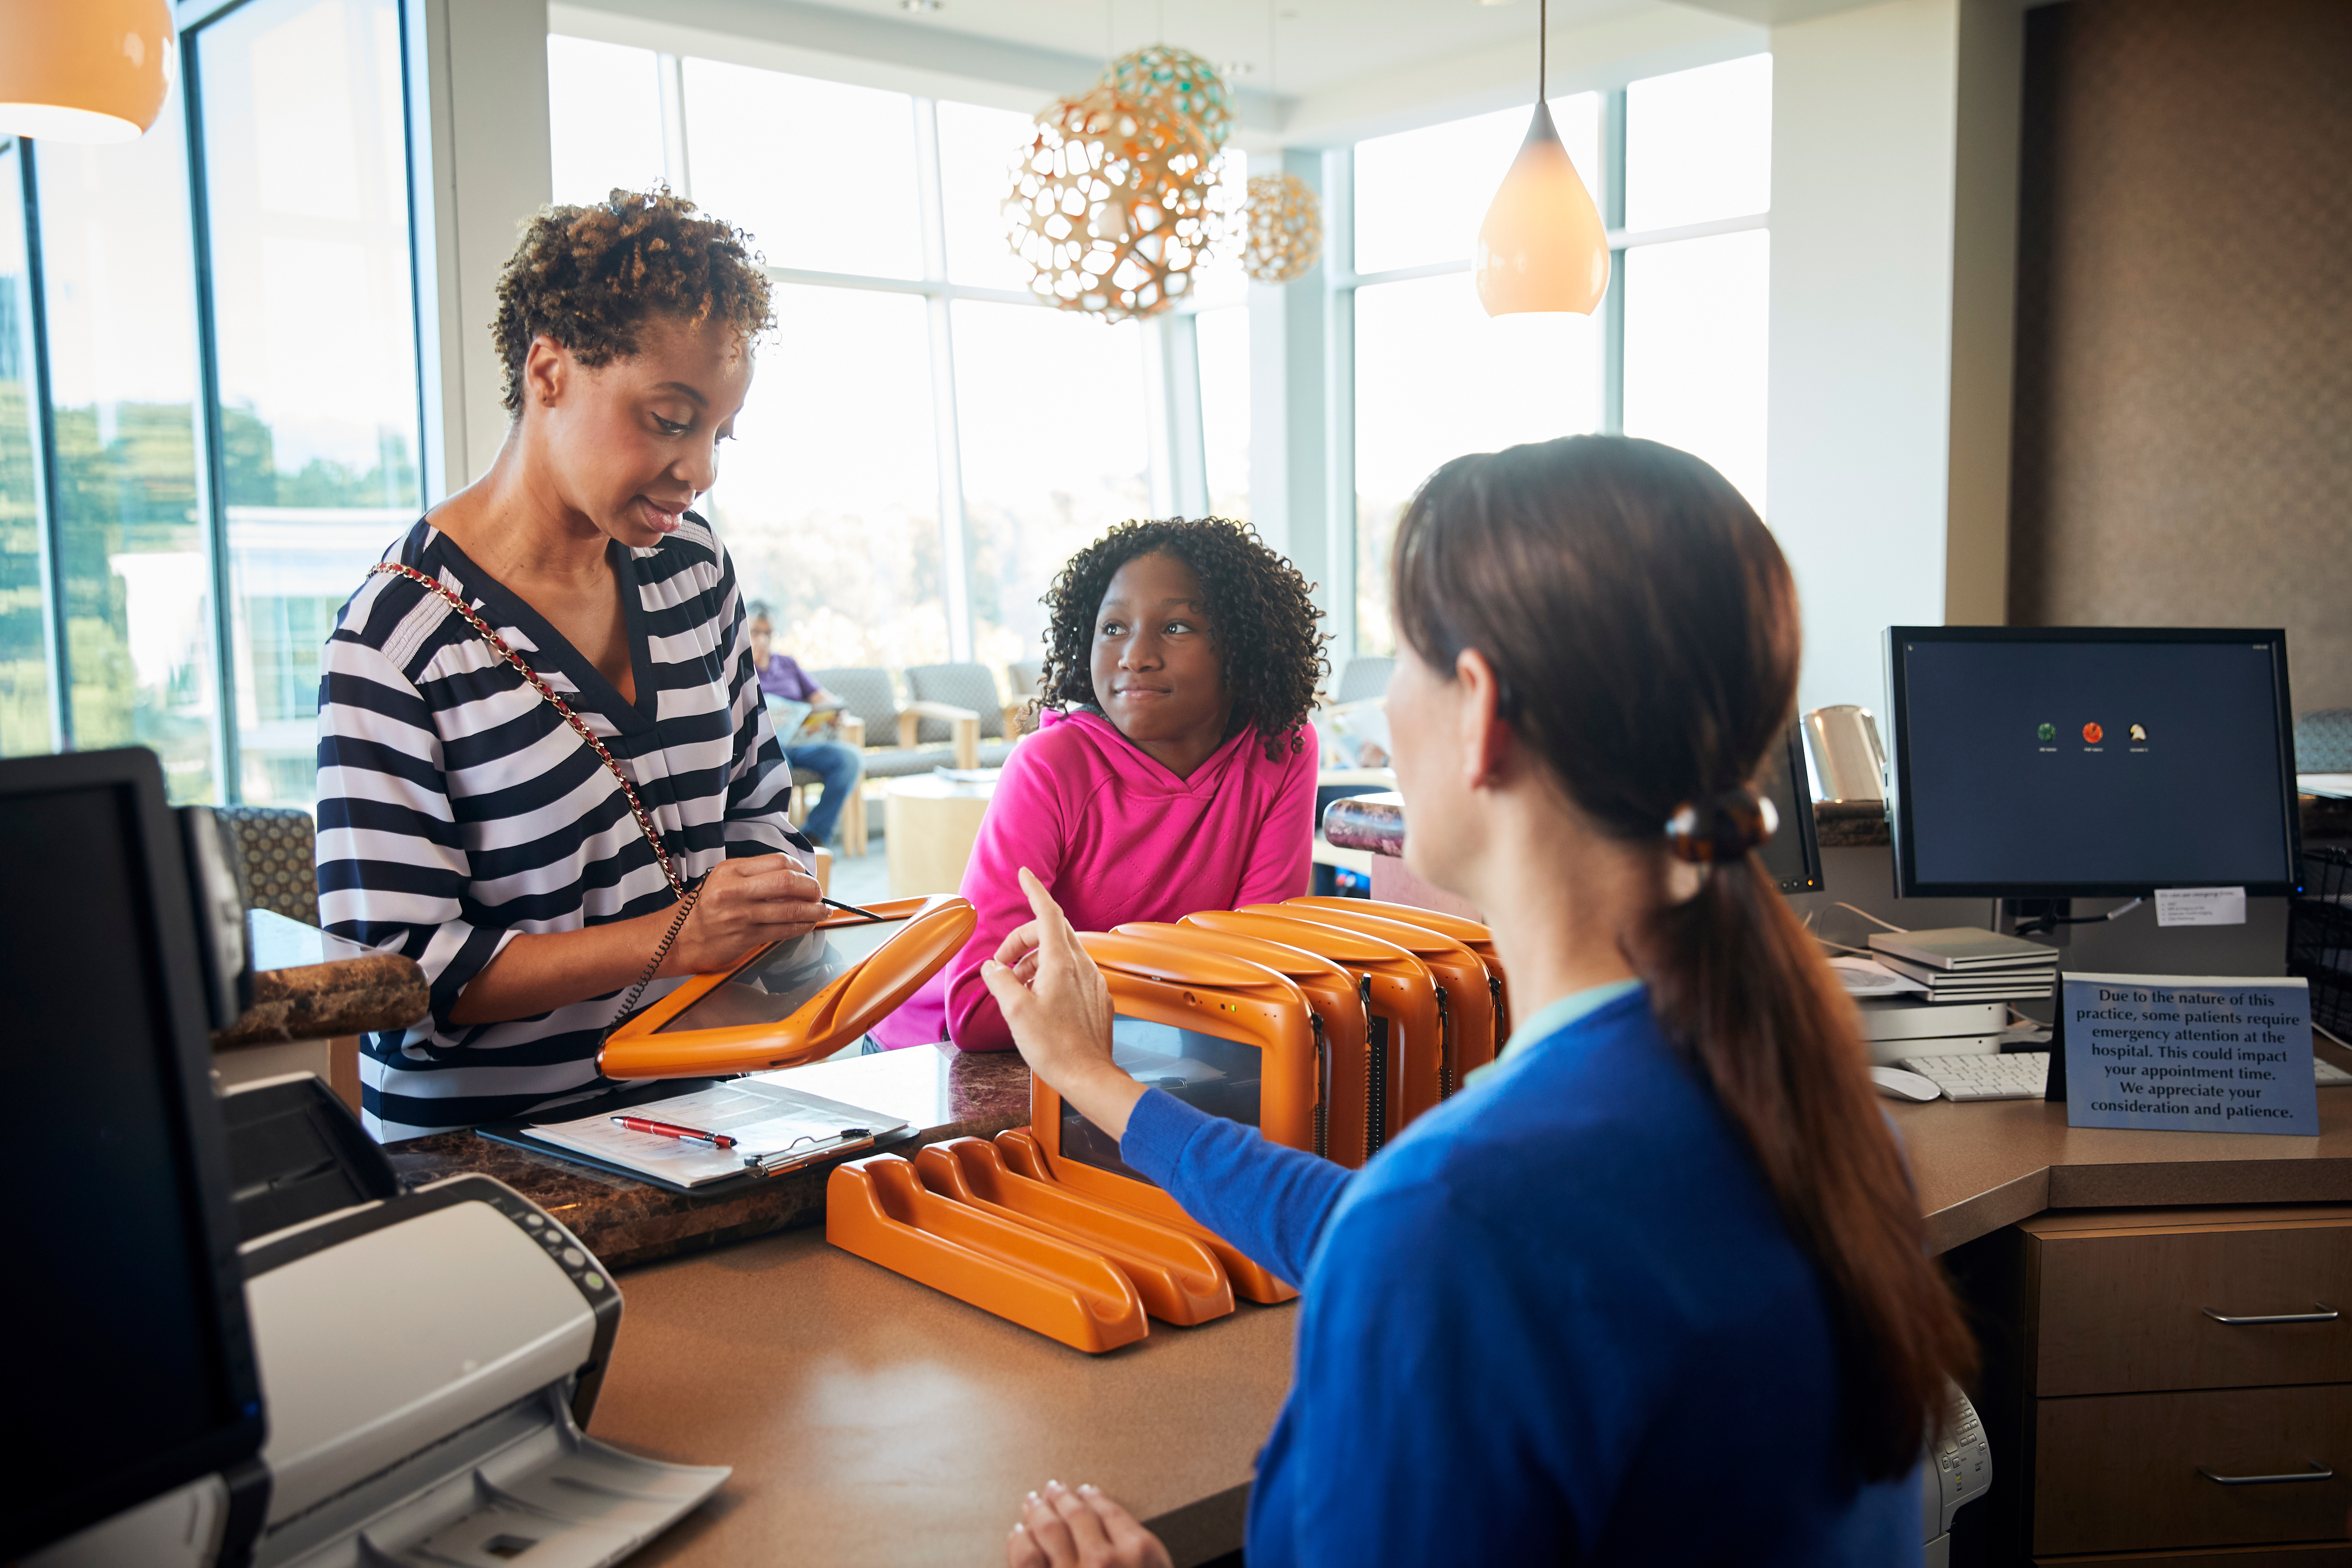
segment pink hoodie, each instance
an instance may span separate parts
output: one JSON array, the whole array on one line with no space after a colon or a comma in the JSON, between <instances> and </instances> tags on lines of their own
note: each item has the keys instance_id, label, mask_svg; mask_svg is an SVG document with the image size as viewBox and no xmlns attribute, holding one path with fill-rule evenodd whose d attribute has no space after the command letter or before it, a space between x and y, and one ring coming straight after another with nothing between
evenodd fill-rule
<instances>
[{"instance_id":1,"label":"pink hoodie","mask_svg":"<svg viewBox=\"0 0 2352 1568\"><path fill-rule=\"evenodd\" d=\"M979 975L979 963L1032 914L1015 875L1024 865L1040 878L1078 931L1099 931L1135 921L1173 921L1192 911L1297 897L1309 884L1318 758L1315 731L1304 729L1302 749L1270 763L1255 727L1228 740L1188 778L1180 779L1093 710L1064 714L1048 710L1038 732L1014 749L995 788L960 889L980 916L973 937L940 974L873 1032L890 1049L950 1037L963 1050L1010 1049L1010 1034Z\"/></svg>"}]
</instances>

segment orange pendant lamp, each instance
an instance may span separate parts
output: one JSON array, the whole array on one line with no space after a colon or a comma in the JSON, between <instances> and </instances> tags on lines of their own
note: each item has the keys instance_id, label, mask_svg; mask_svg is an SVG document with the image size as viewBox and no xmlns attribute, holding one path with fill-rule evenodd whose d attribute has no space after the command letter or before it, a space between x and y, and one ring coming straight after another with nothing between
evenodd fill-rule
<instances>
[{"instance_id":1,"label":"orange pendant lamp","mask_svg":"<svg viewBox=\"0 0 2352 1568\"><path fill-rule=\"evenodd\" d=\"M169 90L170 58L176 42L170 0L0 0L0 132L62 142L118 142L134 140L154 123Z\"/></svg>"},{"instance_id":2,"label":"orange pendant lamp","mask_svg":"<svg viewBox=\"0 0 2352 1568\"><path fill-rule=\"evenodd\" d=\"M1605 295L1612 262L1606 230L1597 207L1561 142L1545 100L1545 54L1548 45L1548 5L1540 9L1538 95L1529 131L1482 224L1473 266L1479 297L1488 316L1529 312L1568 312L1590 315Z\"/></svg>"}]
</instances>

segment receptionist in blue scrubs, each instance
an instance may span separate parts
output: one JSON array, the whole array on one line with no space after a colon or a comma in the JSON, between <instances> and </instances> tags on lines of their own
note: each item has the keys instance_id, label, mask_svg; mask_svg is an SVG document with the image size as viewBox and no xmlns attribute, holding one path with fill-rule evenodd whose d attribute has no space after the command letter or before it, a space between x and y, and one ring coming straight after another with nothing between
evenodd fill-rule
<instances>
[{"instance_id":1,"label":"receptionist in blue scrubs","mask_svg":"<svg viewBox=\"0 0 2352 1568\"><path fill-rule=\"evenodd\" d=\"M1579 437L1454 460L1430 479L1399 527L1392 569L1401 650L1388 701L1412 872L1483 910L1525 1016L1496 1060L1354 1173L1139 1085L1112 1063L1108 991L1042 887L1029 883L1035 919L1009 938L983 973L1029 1065L1189 1211L1302 1290L1292 1393L1260 1458L1246 1529L1250 1566L1479 1563L1890 1565L1922 1559L1917 1463L1974 1352L1950 1289L1930 1257L1901 1154L1871 1087L1851 1005L1753 852L1771 824L1749 784L1791 718L1800 661L1800 616L1790 568L1754 510L1714 468L1682 451L1624 437ZM1006 1551L1012 1568L1170 1561L1123 1507L1070 1476L1016 1503Z\"/></svg>"}]
</instances>

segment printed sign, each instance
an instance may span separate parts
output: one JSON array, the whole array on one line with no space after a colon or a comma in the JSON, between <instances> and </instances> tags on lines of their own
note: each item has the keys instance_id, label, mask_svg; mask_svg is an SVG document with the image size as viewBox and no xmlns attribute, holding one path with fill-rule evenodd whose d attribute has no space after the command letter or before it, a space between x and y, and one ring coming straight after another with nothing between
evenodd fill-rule
<instances>
[{"instance_id":1,"label":"printed sign","mask_svg":"<svg viewBox=\"0 0 2352 1568\"><path fill-rule=\"evenodd\" d=\"M2062 978L2068 1117L2070 1126L2318 1135L2318 1123L2307 982L2302 979L2157 976L2066 973Z\"/></svg>"},{"instance_id":2,"label":"printed sign","mask_svg":"<svg viewBox=\"0 0 2352 1568\"><path fill-rule=\"evenodd\" d=\"M2246 923L2246 899L2243 887L2157 890L2156 896L2159 927L2242 925Z\"/></svg>"}]
</instances>

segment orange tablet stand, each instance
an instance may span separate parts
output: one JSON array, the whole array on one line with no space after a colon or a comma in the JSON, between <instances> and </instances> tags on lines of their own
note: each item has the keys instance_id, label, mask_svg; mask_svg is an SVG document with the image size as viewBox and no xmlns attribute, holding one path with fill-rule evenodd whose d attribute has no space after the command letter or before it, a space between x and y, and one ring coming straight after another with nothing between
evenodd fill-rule
<instances>
[{"instance_id":1,"label":"orange tablet stand","mask_svg":"<svg viewBox=\"0 0 2352 1568\"><path fill-rule=\"evenodd\" d=\"M1097 1353L1137 1341L1149 1332L1142 1300L1129 1278L1103 1256L1045 1233L926 1190L910 1161L887 1153L845 1163L831 1172L826 1193L826 1238L831 1244L1082 1351Z\"/></svg>"},{"instance_id":2,"label":"orange tablet stand","mask_svg":"<svg viewBox=\"0 0 2352 1568\"><path fill-rule=\"evenodd\" d=\"M1442 1086L1443 1026L1434 975L1420 959L1396 943L1307 918L1307 911L1262 905L1254 910L1203 910L1186 916L1182 923L1213 932L1254 936L1307 951L1337 963L1359 978L1376 1041L1385 1035L1385 1044L1370 1054L1367 1119L1368 1157L1414 1117L1439 1102Z\"/></svg>"},{"instance_id":3,"label":"orange tablet stand","mask_svg":"<svg viewBox=\"0 0 2352 1568\"><path fill-rule=\"evenodd\" d=\"M1382 900L1309 895L1285 901L1303 907L1335 905L1352 908L1363 913L1417 926L1457 940L1476 954L1486 968L1496 1013L1496 1036L1498 1042L1507 1041L1512 1031L1507 978L1487 925L1446 912Z\"/></svg>"},{"instance_id":4,"label":"orange tablet stand","mask_svg":"<svg viewBox=\"0 0 2352 1568\"><path fill-rule=\"evenodd\" d=\"M599 1070L617 1079L695 1077L761 1071L822 1058L855 1042L908 999L965 944L977 922L976 910L959 896L890 900L873 906L873 913L907 921L882 947L835 977L787 1017L777 1022L664 1033L664 1026L773 949L774 943L755 948L725 971L692 977L610 1035L598 1057ZM818 930L873 923L855 914L835 912Z\"/></svg>"},{"instance_id":5,"label":"orange tablet stand","mask_svg":"<svg viewBox=\"0 0 2352 1568\"><path fill-rule=\"evenodd\" d=\"M1263 965L1294 980L1304 992L1322 1036L1322 1081L1314 1152L1349 1168L1360 1167L1367 1156L1365 1136L1369 1083L1369 1025L1358 980L1339 964L1299 948L1237 933L1215 933L1196 926L1135 921L1114 928L1115 933L1203 952L1224 953Z\"/></svg>"},{"instance_id":6,"label":"orange tablet stand","mask_svg":"<svg viewBox=\"0 0 2352 1568\"><path fill-rule=\"evenodd\" d=\"M1236 1297L1262 1304L1276 1304L1295 1299L1298 1292L1194 1219L1171 1200L1146 1217L1196 1239L1210 1249L1223 1266ZM1011 1171L1042 1183L1061 1186L1048 1163L1044 1146L1032 1129L1015 1129L998 1133L994 1142ZM1166 1194L1156 1188L1139 1189L1166 1200ZM1100 1201L1123 1208L1129 1207L1106 1197ZM1064 1169L1087 1169L1065 1161Z\"/></svg>"},{"instance_id":7,"label":"orange tablet stand","mask_svg":"<svg viewBox=\"0 0 2352 1568\"><path fill-rule=\"evenodd\" d=\"M1307 918L1385 940L1404 947L1429 967L1442 987L1441 1007L1444 1016L1444 1051L1441 1095L1449 1098L1466 1073L1493 1061L1496 1050L1496 1009L1489 973L1484 962L1463 942L1422 925L1333 906L1364 900L1331 900L1310 905L1293 901L1262 908L1292 911Z\"/></svg>"},{"instance_id":8,"label":"orange tablet stand","mask_svg":"<svg viewBox=\"0 0 2352 1568\"><path fill-rule=\"evenodd\" d=\"M969 1137L923 1148L913 1158L918 1175L933 1193L1105 1256L1130 1279L1150 1316L1188 1327L1234 1311L1234 1289L1221 1264L1204 1244L1174 1229L1012 1171L994 1143Z\"/></svg>"}]
</instances>

